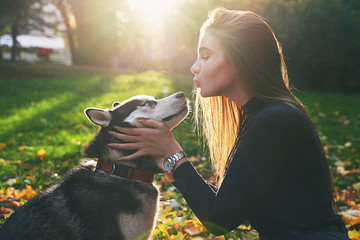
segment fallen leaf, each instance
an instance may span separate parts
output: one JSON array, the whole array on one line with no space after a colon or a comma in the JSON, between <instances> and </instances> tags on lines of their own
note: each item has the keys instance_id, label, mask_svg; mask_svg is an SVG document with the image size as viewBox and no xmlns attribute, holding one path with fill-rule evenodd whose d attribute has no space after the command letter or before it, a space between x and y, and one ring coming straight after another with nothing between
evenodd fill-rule
<instances>
[{"instance_id":1,"label":"fallen leaf","mask_svg":"<svg viewBox=\"0 0 360 240\"><path fill-rule=\"evenodd\" d=\"M178 232L177 235L172 235L171 238L173 240L183 240L184 239L184 235L180 232Z\"/></svg>"},{"instance_id":2,"label":"fallen leaf","mask_svg":"<svg viewBox=\"0 0 360 240\"><path fill-rule=\"evenodd\" d=\"M187 229L183 230L191 236L198 234L201 232L198 228L191 226L193 227L185 228Z\"/></svg>"},{"instance_id":3,"label":"fallen leaf","mask_svg":"<svg viewBox=\"0 0 360 240\"><path fill-rule=\"evenodd\" d=\"M18 146L18 150L21 151L23 151L25 148L25 146Z\"/></svg>"},{"instance_id":4,"label":"fallen leaf","mask_svg":"<svg viewBox=\"0 0 360 240\"><path fill-rule=\"evenodd\" d=\"M4 214L13 212L15 211L9 208L1 207L0 208L0 214Z\"/></svg>"},{"instance_id":5,"label":"fallen leaf","mask_svg":"<svg viewBox=\"0 0 360 240\"><path fill-rule=\"evenodd\" d=\"M37 157L41 160L43 161L44 157L44 156L46 153L47 152L43 149L39 150L37 152Z\"/></svg>"}]
</instances>

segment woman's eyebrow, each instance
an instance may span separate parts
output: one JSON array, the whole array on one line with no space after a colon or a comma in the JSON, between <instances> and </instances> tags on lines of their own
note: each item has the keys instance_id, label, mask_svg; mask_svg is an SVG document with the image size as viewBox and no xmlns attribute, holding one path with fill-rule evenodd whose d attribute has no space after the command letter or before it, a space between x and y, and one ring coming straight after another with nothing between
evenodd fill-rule
<instances>
[{"instance_id":1,"label":"woman's eyebrow","mask_svg":"<svg viewBox=\"0 0 360 240\"><path fill-rule=\"evenodd\" d=\"M214 52L212 50L206 47L203 47L203 46L199 48L199 52L202 51L207 51Z\"/></svg>"}]
</instances>

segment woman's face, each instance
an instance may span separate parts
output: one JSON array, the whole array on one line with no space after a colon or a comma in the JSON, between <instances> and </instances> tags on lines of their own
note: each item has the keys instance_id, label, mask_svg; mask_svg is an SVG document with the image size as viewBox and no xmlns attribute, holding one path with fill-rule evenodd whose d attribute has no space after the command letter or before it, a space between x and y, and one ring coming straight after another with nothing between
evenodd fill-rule
<instances>
[{"instance_id":1,"label":"woman's face","mask_svg":"<svg viewBox=\"0 0 360 240\"><path fill-rule=\"evenodd\" d=\"M211 32L206 32L200 44L198 51L198 58L191 68L191 72L195 75L193 80L197 88L200 88L200 93L202 97L219 96L224 96L229 97L229 94L234 91L234 88L236 88L236 74L232 66L226 61L224 53L220 45L214 36Z\"/></svg>"}]
</instances>

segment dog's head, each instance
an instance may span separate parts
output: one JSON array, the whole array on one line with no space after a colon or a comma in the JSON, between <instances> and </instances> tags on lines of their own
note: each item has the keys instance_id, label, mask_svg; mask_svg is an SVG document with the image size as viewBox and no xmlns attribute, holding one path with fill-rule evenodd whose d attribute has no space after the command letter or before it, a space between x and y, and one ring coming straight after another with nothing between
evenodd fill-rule
<instances>
[{"instance_id":1,"label":"dog's head","mask_svg":"<svg viewBox=\"0 0 360 240\"><path fill-rule=\"evenodd\" d=\"M108 146L109 143L123 142L108 133L109 130L116 131L114 126L135 127L143 127L138 119L150 119L163 122L171 130L180 123L187 115L189 111L189 102L183 92L179 92L157 101L154 97L142 95L133 97L120 103L115 101L111 109L86 108L85 114L91 122L101 127L99 131L90 144L84 151L86 157L98 158L107 161L124 164L146 171L157 172L162 172L161 159L155 159L154 157L146 156L130 161L120 161L117 159L121 156L128 155L134 152L115 149Z\"/></svg>"}]
</instances>

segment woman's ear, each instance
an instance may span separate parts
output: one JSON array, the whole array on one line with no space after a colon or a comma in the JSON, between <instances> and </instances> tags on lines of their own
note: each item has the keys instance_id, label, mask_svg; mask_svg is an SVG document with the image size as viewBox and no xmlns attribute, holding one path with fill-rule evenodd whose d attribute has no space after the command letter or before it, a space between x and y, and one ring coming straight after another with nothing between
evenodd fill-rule
<instances>
[{"instance_id":1,"label":"woman's ear","mask_svg":"<svg viewBox=\"0 0 360 240\"><path fill-rule=\"evenodd\" d=\"M95 124L104 127L108 127L110 123L111 119L111 114L109 110L107 108L106 110L95 108L86 108L84 112L88 119Z\"/></svg>"}]
</instances>

